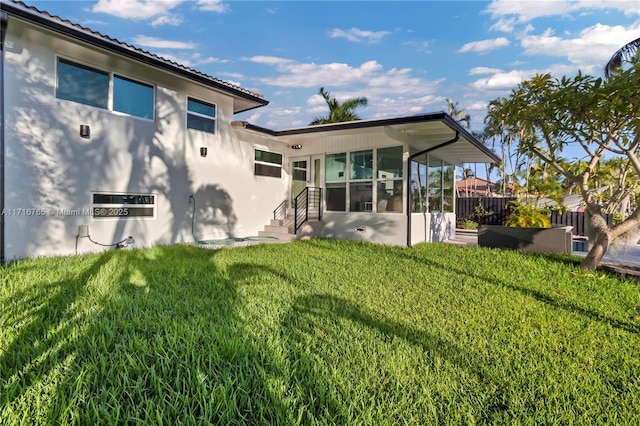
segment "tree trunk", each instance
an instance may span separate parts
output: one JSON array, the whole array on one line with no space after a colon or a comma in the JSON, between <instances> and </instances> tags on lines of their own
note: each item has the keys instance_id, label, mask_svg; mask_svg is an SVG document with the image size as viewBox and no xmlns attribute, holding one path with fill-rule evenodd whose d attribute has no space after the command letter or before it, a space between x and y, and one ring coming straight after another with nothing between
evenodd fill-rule
<instances>
[{"instance_id":1,"label":"tree trunk","mask_svg":"<svg viewBox=\"0 0 640 426\"><path fill-rule=\"evenodd\" d=\"M580 266L582 269L595 270L606 253L612 239L611 231L599 205L587 201L587 207L586 211L589 227L589 240L593 242L587 255Z\"/></svg>"},{"instance_id":2,"label":"tree trunk","mask_svg":"<svg viewBox=\"0 0 640 426\"><path fill-rule=\"evenodd\" d=\"M595 235L594 242L590 250L580 266L583 269L591 270L595 270L599 264L603 257L607 251L609 245L610 239L609 232L604 229L599 229Z\"/></svg>"}]
</instances>

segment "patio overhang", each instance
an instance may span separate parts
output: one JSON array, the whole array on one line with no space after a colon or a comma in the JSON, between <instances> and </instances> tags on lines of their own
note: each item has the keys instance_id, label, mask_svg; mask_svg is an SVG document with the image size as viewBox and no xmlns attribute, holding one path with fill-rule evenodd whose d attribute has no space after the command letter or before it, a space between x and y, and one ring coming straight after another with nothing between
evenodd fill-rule
<instances>
[{"instance_id":1,"label":"patio overhang","mask_svg":"<svg viewBox=\"0 0 640 426\"><path fill-rule=\"evenodd\" d=\"M442 147L434 151L434 155L452 164L460 166L465 163L499 163L500 159L490 150L447 114L443 112L395 118L364 120L287 129L279 130L271 130L248 123L241 123L245 129L267 134L278 139L286 141L290 145L306 145L320 139L325 138L337 139L344 142L344 146L348 147L349 143L361 138L374 139L391 139L408 145L411 153L428 150L450 140L458 133L459 137L457 141Z\"/></svg>"}]
</instances>

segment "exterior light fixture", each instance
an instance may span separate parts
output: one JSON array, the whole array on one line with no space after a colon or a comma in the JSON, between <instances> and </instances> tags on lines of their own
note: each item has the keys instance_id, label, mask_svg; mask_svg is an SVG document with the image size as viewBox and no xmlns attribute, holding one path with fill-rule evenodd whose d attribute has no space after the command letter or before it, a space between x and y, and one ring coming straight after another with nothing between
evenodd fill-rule
<instances>
[{"instance_id":1,"label":"exterior light fixture","mask_svg":"<svg viewBox=\"0 0 640 426\"><path fill-rule=\"evenodd\" d=\"M206 157L207 155L207 147L201 147L200 150L200 154L202 157Z\"/></svg>"},{"instance_id":2,"label":"exterior light fixture","mask_svg":"<svg viewBox=\"0 0 640 426\"><path fill-rule=\"evenodd\" d=\"M88 125L80 125L80 128L79 133L82 138L89 139L90 137L90 126Z\"/></svg>"},{"instance_id":3,"label":"exterior light fixture","mask_svg":"<svg viewBox=\"0 0 640 426\"><path fill-rule=\"evenodd\" d=\"M302 145L300 144L294 144L296 145L292 145L291 148L297 150L302 148Z\"/></svg>"}]
</instances>

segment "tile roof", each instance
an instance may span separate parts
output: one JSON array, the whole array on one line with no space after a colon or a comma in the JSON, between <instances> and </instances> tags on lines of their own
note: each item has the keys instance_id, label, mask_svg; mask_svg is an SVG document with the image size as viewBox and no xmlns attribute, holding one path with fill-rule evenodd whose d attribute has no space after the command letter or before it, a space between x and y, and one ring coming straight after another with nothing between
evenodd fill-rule
<instances>
[{"instance_id":1,"label":"tile roof","mask_svg":"<svg viewBox=\"0 0 640 426\"><path fill-rule=\"evenodd\" d=\"M203 78L218 86L242 93L251 97L260 99L266 104L263 95L249 90L223 80L214 77L155 54L135 46L86 27L54 15L18 0L8 0L10 4L20 8L24 11L32 13L69 28L83 33L90 37L96 38L118 47L127 49L139 56L146 57L183 71L189 74ZM1 0L4 8L5 0Z\"/></svg>"}]
</instances>

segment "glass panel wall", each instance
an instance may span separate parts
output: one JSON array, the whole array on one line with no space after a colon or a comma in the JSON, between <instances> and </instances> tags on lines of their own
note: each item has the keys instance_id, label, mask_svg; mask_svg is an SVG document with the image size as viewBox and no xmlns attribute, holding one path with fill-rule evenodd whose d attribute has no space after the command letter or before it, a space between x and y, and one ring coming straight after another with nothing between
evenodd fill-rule
<instances>
[{"instance_id":1,"label":"glass panel wall","mask_svg":"<svg viewBox=\"0 0 640 426\"><path fill-rule=\"evenodd\" d=\"M325 170L327 210L332 211L402 213L404 200L403 187L403 146L384 148L325 155Z\"/></svg>"},{"instance_id":2,"label":"glass panel wall","mask_svg":"<svg viewBox=\"0 0 640 426\"><path fill-rule=\"evenodd\" d=\"M338 181L344 181L346 177L345 178L346 162L346 153L340 153L336 154L330 154L326 155L325 168L325 179L327 182Z\"/></svg>"},{"instance_id":3,"label":"glass panel wall","mask_svg":"<svg viewBox=\"0 0 640 426\"><path fill-rule=\"evenodd\" d=\"M413 159L410 166L411 176L410 181L411 211L415 213L422 212L454 212L454 203L455 167L433 156L424 155Z\"/></svg>"},{"instance_id":4,"label":"glass panel wall","mask_svg":"<svg viewBox=\"0 0 640 426\"><path fill-rule=\"evenodd\" d=\"M360 211L373 212L372 182L352 182L350 185L350 211L355 212L362 212Z\"/></svg>"},{"instance_id":5,"label":"glass panel wall","mask_svg":"<svg viewBox=\"0 0 640 426\"><path fill-rule=\"evenodd\" d=\"M373 179L373 150L368 150L364 151L354 152L350 153L350 179L352 180Z\"/></svg>"},{"instance_id":6,"label":"glass panel wall","mask_svg":"<svg viewBox=\"0 0 640 426\"><path fill-rule=\"evenodd\" d=\"M442 212L454 212L454 196L455 174L455 169L453 165L443 162L443 176L442 197L443 201Z\"/></svg>"},{"instance_id":7,"label":"glass panel wall","mask_svg":"<svg viewBox=\"0 0 640 426\"><path fill-rule=\"evenodd\" d=\"M428 195L427 202L427 208L429 212L438 212L442 211L442 161L433 157L428 157L427 180L427 188L428 186L427 195Z\"/></svg>"},{"instance_id":8,"label":"glass panel wall","mask_svg":"<svg viewBox=\"0 0 640 426\"><path fill-rule=\"evenodd\" d=\"M377 150L377 178L381 179L402 178L403 174L403 148L400 146L397 147L383 148Z\"/></svg>"},{"instance_id":9,"label":"glass panel wall","mask_svg":"<svg viewBox=\"0 0 640 426\"><path fill-rule=\"evenodd\" d=\"M423 213L427 211L427 176L426 155L414 159L411 164L410 170L411 172L411 184L410 189L411 203L411 211L415 213Z\"/></svg>"},{"instance_id":10,"label":"glass panel wall","mask_svg":"<svg viewBox=\"0 0 640 426\"><path fill-rule=\"evenodd\" d=\"M343 212L346 211L346 183L326 183L326 209L329 211L339 211Z\"/></svg>"}]
</instances>

